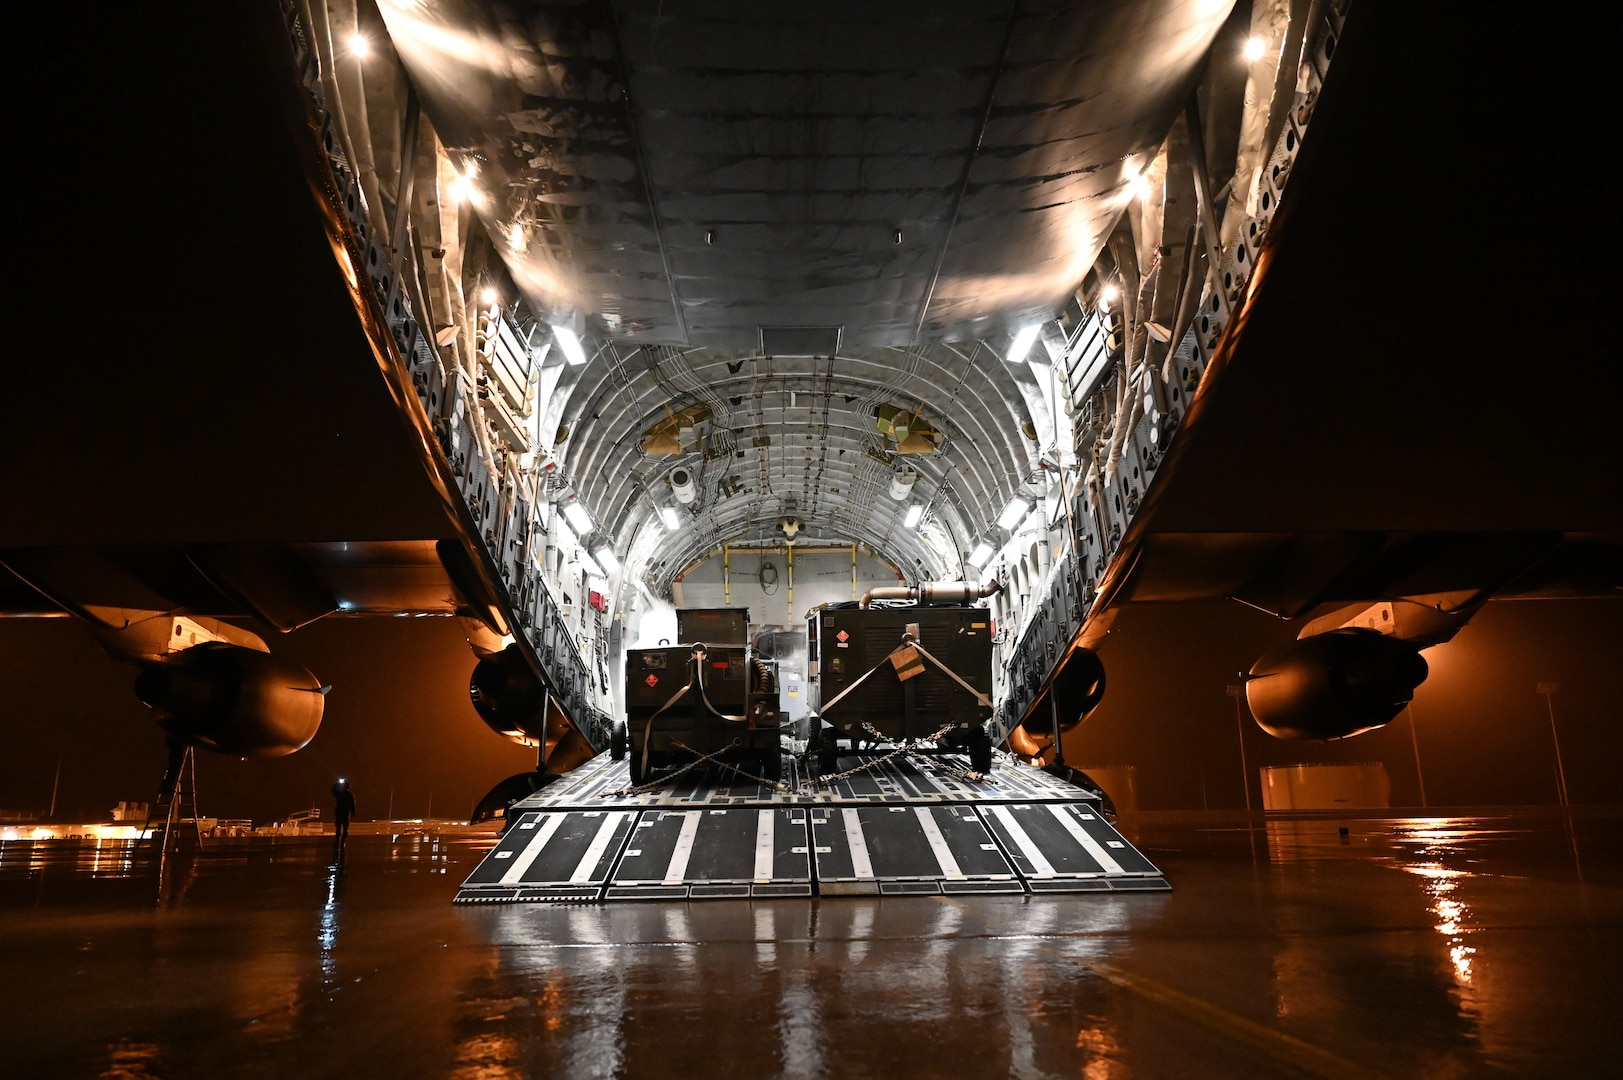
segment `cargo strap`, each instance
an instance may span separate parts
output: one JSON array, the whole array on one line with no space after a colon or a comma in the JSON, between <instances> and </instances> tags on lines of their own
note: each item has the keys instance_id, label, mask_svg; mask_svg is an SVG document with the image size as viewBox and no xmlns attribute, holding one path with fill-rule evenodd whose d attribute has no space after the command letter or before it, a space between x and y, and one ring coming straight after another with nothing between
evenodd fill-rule
<instances>
[{"instance_id":1,"label":"cargo strap","mask_svg":"<svg viewBox=\"0 0 1623 1080\"><path fill-rule=\"evenodd\" d=\"M992 704L990 696L978 690L927 651L917 640L910 643L913 648L936 666L950 678L972 694L980 706L990 708Z\"/></svg>"},{"instance_id":2,"label":"cargo strap","mask_svg":"<svg viewBox=\"0 0 1623 1080\"><path fill-rule=\"evenodd\" d=\"M678 702L697 684L703 704L710 713L724 720L735 723L747 723L747 717L726 714L717 709L709 699L705 690L702 657L707 654L697 652L689 658L693 663L694 676L664 704L649 717L646 723L642 747L642 774L646 776L648 767L648 756L652 725L654 720Z\"/></svg>"},{"instance_id":3,"label":"cargo strap","mask_svg":"<svg viewBox=\"0 0 1623 1080\"><path fill-rule=\"evenodd\" d=\"M903 642L888 654L876 665L853 682L831 700L821 705L818 711L824 715L868 678L884 667L905 650L914 650L973 695L978 705L989 708L993 705L990 696L978 690L927 651L917 639L905 634Z\"/></svg>"}]
</instances>

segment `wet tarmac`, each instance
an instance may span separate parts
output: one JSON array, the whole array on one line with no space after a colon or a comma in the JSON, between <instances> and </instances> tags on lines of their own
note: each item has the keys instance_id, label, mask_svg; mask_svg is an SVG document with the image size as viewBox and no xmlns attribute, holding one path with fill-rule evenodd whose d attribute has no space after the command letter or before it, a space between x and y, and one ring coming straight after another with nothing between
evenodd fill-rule
<instances>
[{"instance_id":1,"label":"wet tarmac","mask_svg":"<svg viewBox=\"0 0 1623 1080\"><path fill-rule=\"evenodd\" d=\"M1417 819L1299 819L1247 830L1239 821L1124 819L1124 830L1165 872L1173 892L1147 895L867 897L585 905L452 905L457 887L496 839L490 834L353 836L343 871L321 839L215 841L204 856L171 859L162 878L123 843L7 841L0 849L0 1074L9 1077L833 1077L1614 1076L1623 1057L1612 1028L1621 1013L1616 971L1623 947L1623 813L1576 816L1502 813Z\"/></svg>"}]
</instances>

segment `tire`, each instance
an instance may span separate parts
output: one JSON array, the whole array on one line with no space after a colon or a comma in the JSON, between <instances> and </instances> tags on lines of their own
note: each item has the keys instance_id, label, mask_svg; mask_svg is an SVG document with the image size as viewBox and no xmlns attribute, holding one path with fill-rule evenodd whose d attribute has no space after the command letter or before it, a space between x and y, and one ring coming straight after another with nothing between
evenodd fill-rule
<instances>
[{"instance_id":1,"label":"tire","mask_svg":"<svg viewBox=\"0 0 1623 1080\"><path fill-rule=\"evenodd\" d=\"M972 770L984 774L990 773L992 768L992 746L990 738L983 727L978 726L971 729L968 741L968 754Z\"/></svg>"},{"instance_id":2,"label":"tire","mask_svg":"<svg viewBox=\"0 0 1623 1080\"><path fill-rule=\"evenodd\" d=\"M837 732L831 728L825 728L820 733L815 755L818 775L831 775L838 771L838 757L839 749Z\"/></svg>"},{"instance_id":3,"label":"tire","mask_svg":"<svg viewBox=\"0 0 1623 1080\"><path fill-rule=\"evenodd\" d=\"M610 748L611 760L618 761L625 759L629 748L629 733L625 724L614 724L611 733Z\"/></svg>"}]
</instances>

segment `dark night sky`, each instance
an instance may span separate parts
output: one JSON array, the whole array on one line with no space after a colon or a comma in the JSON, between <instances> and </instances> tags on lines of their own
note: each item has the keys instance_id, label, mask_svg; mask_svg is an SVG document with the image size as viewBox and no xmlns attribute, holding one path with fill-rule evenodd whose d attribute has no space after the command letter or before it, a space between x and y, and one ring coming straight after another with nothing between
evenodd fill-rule
<instances>
[{"instance_id":1,"label":"dark night sky","mask_svg":"<svg viewBox=\"0 0 1623 1080\"><path fill-rule=\"evenodd\" d=\"M20 203L58 226L58 240L28 246L26 308L42 313L15 326L4 402L17 404L0 427L0 543L427 538L444 526L371 359L361 348L275 101L253 70L253 37L226 15L233 5L207 5L170 27L146 9L108 10L75 31L73 63L95 79L42 75L25 140L40 168L22 170ZM1298 511L1305 491L1357 512L1353 527L1430 526L1423 516L1468 501L1485 527L1567 528L1616 522L1616 393L1572 361L1595 356L1616 281L1600 238L1615 234L1615 183L1584 171L1592 114L1607 97L1571 81L1600 78L1601 65L1571 65L1569 48L1532 49L1486 19L1466 23L1440 9L1453 68L1438 68L1428 39L1399 30L1379 36L1418 52L1367 77L1392 99L1364 113L1365 133L1319 165L1320 183L1343 178L1342 195L1325 201L1317 265L1297 266L1297 290L1322 291L1353 315L1275 360L1317 402L1342 402L1341 432L1323 410L1257 405L1267 423L1232 417L1232 435L1190 473L1191 507L1257 527L1257 506ZM275 762L199 759L203 812L268 820L328 799L335 774L354 779L362 818L383 814L393 788L395 815L463 814L497 780L532 766L532 753L491 734L474 715L465 690L473 659L452 619L320 622L271 643L335 685L320 734L304 752ZM1430 802L1453 805L1553 801L1548 719L1534 682L1561 681L1555 704L1575 801L1621 801L1623 603L1533 601L1493 603L1441 651L1415 703ZM1068 741L1075 764L1135 764L1145 808L1200 807L1241 805L1232 703L1223 688L1282 635L1279 623L1233 604L1129 608L1103 652L1113 681L1102 709ZM163 764L162 737L130 690L135 671L109 660L77 624L64 620L0 620L0 809L44 811L60 753L62 813L99 817L118 799L150 799ZM1398 804L1416 801L1407 720L1333 747L1281 743L1248 725L1250 764L1384 760ZM1517 167L1544 177L1561 210L1515 204ZM1544 115L1530 89L1563 86L1563 101ZM1315 377L1313 363L1365 376L1348 383ZM1439 159L1433 139L1458 134L1453 161ZM18 40L59 41L54 24ZM1385 388L1367 377L1374 362L1393 377ZM1325 359L1327 342L1365 356ZM1287 318L1276 332L1303 335Z\"/></svg>"}]
</instances>

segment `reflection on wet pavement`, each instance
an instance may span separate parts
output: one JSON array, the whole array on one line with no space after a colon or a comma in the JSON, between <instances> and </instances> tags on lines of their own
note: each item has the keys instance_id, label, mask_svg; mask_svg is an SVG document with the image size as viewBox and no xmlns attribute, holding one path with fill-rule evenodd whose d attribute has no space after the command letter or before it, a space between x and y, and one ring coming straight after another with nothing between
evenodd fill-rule
<instances>
[{"instance_id":1,"label":"reflection on wet pavement","mask_svg":"<svg viewBox=\"0 0 1623 1080\"><path fill-rule=\"evenodd\" d=\"M152 1077L223 1076L678 1077L699 1074L836 1078L953 1075L1125 1077L1600 1075L1608 1066L1612 966L1623 938L1623 887L1616 815L1579 815L1570 834L1559 817L1274 820L1258 832L1191 823L1142 823L1133 837L1166 871L1175 891L1159 895L875 897L661 904L452 906L450 896L494 840L488 835L353 836L342 868L326 843L242 839L171 860L164 882L128 846L106 841L9 842L0 847L4 1024L0 1050L8 1075Z\"/></svg>"}]
</instances>

